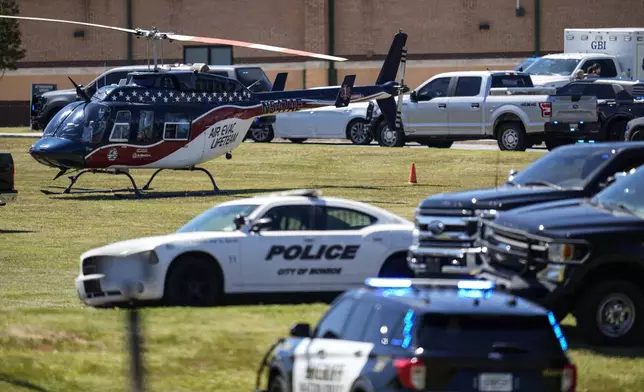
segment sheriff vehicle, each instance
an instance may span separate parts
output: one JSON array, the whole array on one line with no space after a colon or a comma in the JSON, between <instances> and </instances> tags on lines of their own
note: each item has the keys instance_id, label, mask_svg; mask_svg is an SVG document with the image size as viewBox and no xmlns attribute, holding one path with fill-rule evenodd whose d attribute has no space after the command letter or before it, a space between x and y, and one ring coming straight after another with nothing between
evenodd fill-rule
<instances>
[{"instance_id":1,"label":"sheriff vehicle","mask_svg":"<svg viewBox=\"0 0 644 392\"><path fill-rule=\"evenodd\" d=\"M338 293L362 283L367 276L409 277L413 275L406 262L406 252L412 241L413 223L378 207L351 200L322 196L318 190L296 190L228 201L212 207L193 219L173 234L135 239L115 243L83 253L80 258L80 274L75 281L79 297L87 305L98 306L130 301L162 301L169 305L203 306L216 305L226 294L281 293Z\"/></svg>"},{"instance_id":2,"label":"sheriff vehicle","mask_svg":"<svg viewBox=\"0 0 644 392\"><path fill-rule=\"evenodd\" d=\"M350 290L335 300L314 329L307 323L298 323L291 330L290 337L278 339L265 355L258 373L255 392L265 392L260 387L264 370L268 370L264 379L270 392L328 392L424 391L575 392L577 377L576 366L568 359L566 338L551 312L533 303L495 290L493 283L480 280L459 280L389 279L372 278L365 281L366 287Z\"/></svg>"}]
</instances>

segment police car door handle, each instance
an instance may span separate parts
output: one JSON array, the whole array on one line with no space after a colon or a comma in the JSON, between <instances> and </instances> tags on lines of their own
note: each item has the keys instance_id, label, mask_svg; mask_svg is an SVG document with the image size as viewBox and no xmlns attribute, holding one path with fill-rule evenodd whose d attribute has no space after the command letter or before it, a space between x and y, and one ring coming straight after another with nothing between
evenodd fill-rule
<instances>
[{"instance_id":1,"label":"police car door handle","mask_svg":"<svg viewBox=\"0 0 644 392\"><path fill-rule=\"evenodd\" d=\"M480 104L479 106L479 103L472 103L471 106L473 108L479 108Z\"/></svg>"},{"instance_id":2,"label":"police car door handle","mask_svg":"<svg viewBox=\"0 0 644 392\"><path fill-rule=\"evenodd\" d=\"M317 352L317 356L321 357L325 357L325 355L326 355L324 350L320 350Z\"/></svg>"},{"instance_id":3,"label":"police car door handle","mask_svg":"<svg viewBox=\"0 0 644 392\"><path fill-rule=\"evenodd\" d=\"M304 242L309 243L314 242L315 240L315 238L313 237L305 237L304 240Z\"/></svg>"},{"instance_id":4,"label":"police car door handle","mask_svg":"<svg viewBox=\"0 0 644 392\"><path fill-rule=\"evenodd\" d=\"M447 105L444 103L439 103L438 106L440 108L446 108Z\"/></svg>"}]
</instances>

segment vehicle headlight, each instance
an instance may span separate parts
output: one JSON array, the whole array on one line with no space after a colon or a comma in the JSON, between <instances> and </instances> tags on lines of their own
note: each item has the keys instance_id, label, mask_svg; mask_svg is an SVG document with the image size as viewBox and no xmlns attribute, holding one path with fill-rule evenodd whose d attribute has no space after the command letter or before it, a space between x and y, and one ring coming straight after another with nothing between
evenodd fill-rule
<instances>
[{"instance_id":1,"label":"vehicle headlight","mask_svg":"<svg viewBox=\"0 0 644 392\"><path fill-rule=\"evenodd\" d=\"M547 257L549 261L557 263L576 262L581 262L586 256L588 252L588 248L582 244L556 243L549 243L547 249Z\"/></svg>"},{"instance_id":2,"label":"vehicle headlight","mask_svg":"<svg viewBox=\"0 0 644 392\"><path fill-rule=\"evenodd\" d=\"M565 278L566 265L562 264L550 264L545 268L538 273L537 274L537 278L540 280L544 280L556 283L562 283Z\"/></svg>"},{"instance_id":3,"label":"vehicle headlight","mask_svg":"<svg viewBox=\"0 0 644 392\"><path fill-rule=\"evenodd\" d=\"M478 210L474 211L475 216L479 216L487 219L495 217L497 214L497 210L493 209L482 209Z\"/></svg>"}]
</instances>

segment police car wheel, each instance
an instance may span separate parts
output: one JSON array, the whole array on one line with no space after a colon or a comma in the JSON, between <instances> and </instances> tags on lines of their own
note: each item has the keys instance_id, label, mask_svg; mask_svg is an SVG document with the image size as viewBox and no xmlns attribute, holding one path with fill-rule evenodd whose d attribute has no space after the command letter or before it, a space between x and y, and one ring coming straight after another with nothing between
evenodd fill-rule
<instances>
[{"instance_id":1,"label":"police car wheel","mask_svg":"<svg viewBox=\"0 0 644 392\"><path fill-rule=\"evenodd\" d=\"M166 280L165 295L165 301L168 305L175 306L213 306L217 304L222 294L223 283L221 275L215 264L215 261L205 256L197 255L185 255L174 261L172 264Z\"/></svg>"},{"instance_id":2,"label":"police car wheel","mask_svg":"<svg viewBox=\"0 0 644 392\"><path fill-rule=\"evenodd\" d=\"M288 390L288 386L285 379L280 375L276 375L276 376L272 378L269 384L268 391L269 392L287 392Z\"/></svg>"},{"instance_id":3,"label":"police car wheel","mask_svg":"<svg viewBox=\"0 0 644 392\"><path fill-rule=\"evenodd\" d=\"M618 120L612 124L610 128L608 133L608 137L609 141L623 141L625 134L625 130L627 122L626 120Z\"/></svg>"},{"instance_id":4,"label":"police car wheel","mask_svg":"<svg viewBox=\"0 0 644 392\"><path fill-rule=\"evenodd\" d=\"M378 277L385 278L412 278L415 276L413 272L410 268L407 262L406 255L397 255L391 257L384 262L379 272Z\"/></svg>"},{"instance_id":5,"label":"police car wheel","mask_svg":"<svg viewBox=\"0 0 644 392\"><path fill-rule=\"evenodd\" d=\"M581 300L575 312L577 319L577 329L589 344L617 346L639 343L644 343L644 294L634 285L628 281L622 280L612 280L595 285L580 296Z\"/></svg>"}]
</instances>

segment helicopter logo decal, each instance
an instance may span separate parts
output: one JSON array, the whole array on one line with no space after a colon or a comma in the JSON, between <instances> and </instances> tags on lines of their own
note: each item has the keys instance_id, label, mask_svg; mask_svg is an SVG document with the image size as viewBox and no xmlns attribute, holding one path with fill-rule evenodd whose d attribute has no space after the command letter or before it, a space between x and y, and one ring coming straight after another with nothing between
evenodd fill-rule
<instances>
[{"instance_id":1,"label":"helicopter logo decal","mask_svg":"<svg viewBox=\"0 0 644 392\"><path fill-rule=\"evenodd\" d=\"M107 159L110 161L115 161L118 157L118 152L116 148L111 148L108 153L107 155Z\"/></svg>"},{"instance_id":2,"label":"helicopter logo decal","mask_svg":"<svg viewBox=\"0 0 644 392\"><path fill-rule=\"evenodd\" d=\"M345 100L346 100L350 99L351 95L350 96L351 91L349 90L351 90L349 86L342 86L340 90L340 97Z\"/></svg>"}]
</instances>

